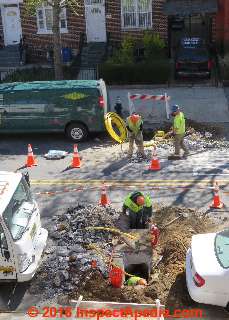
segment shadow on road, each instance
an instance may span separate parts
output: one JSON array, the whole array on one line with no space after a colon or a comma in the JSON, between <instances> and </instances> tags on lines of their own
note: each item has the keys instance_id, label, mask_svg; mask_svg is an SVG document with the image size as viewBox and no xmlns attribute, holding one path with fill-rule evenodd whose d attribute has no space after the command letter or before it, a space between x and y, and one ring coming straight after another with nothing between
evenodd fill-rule
<instances>
[{"instance_id":1,"label":"shadow on road","mask_svg":"<svg viewBox=\"0 0 229 320\"><path fill-rule=\"evenodd\" d=\"M30 285L29 281L24 283L20 283L16 284L16 283L13 284L9 283L1 284L0 287L0 312L7 311L15 311L21 303Z\"/></svg>"},{"instance_id":2,"label":"shadow on road","mask_svg":"<svg viewBox=\"0 0 229 320\"><path fill-rule=\"evenodd\" d=\"M74 142L65 138L64 134L58 133L39 133L35 134L27 133L27 134L24 133L20 134L9 134L11 135L3 134L0 135L1 142L0 143L0 155L3 155L7 156L12 155L27 155L27 148L28 144L31 144L35 155L42 155L46 154L50 150L63 150L72 153L73 151L73 146ZM105 145L106 143L108 146L111 142L106 134L107 133L94 133L96 134L91 134L87 141L78 144L79 152L87 149L101 146L101 144Z\"/></svg>"}]
</instances>

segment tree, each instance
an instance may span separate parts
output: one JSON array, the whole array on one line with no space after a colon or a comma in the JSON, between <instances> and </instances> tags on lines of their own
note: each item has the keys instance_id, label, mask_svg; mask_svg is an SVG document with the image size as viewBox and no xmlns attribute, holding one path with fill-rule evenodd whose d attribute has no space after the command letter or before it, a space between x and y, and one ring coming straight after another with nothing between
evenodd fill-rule
<instances>
[{"instance_id":1,"label":"tree","mask_svg":"<svg viewBox=\"0 0 229 320\"><path fill-rule=\"evenodd\" d=\"M47 5L52 7L53 11L53 24L52 28L53 34L53 48L54 62L55 80L63 80L63 71L61 59L61 48L60 25L60 14L62 9L66 7L70 9L75 14L79 15L79 9L82 8L81 1L79 0L50 0L46 1L38 0L24 0L24 4L25 10L27 16L32 15L36 15L36 11L39 6L41 6L44 2L48 4Z\"/></svg>"}]
</instances>

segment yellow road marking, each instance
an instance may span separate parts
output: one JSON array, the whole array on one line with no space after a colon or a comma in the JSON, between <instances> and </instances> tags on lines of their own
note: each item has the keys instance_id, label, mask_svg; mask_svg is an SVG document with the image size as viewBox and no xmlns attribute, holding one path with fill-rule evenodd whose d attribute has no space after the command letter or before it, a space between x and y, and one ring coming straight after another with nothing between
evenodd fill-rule
<instances>
[{"instance_id":1,"label":"yellow road marking","mask_svg":"<svg viewBox=\"0 0 229 320\"><path fill-rule=\"evenodd\" d=\"M102 180L104 179L96 180L76 180L78 179L67 180L61 179L63 180L54 180L56 179L50 180L37 180L33 179L35 180L31 180L31 184L36 185L70 185L91 184L89 185L96 184L100 185L103 183L113 185L155 185L153 184L162 185L168 185L189 184L211 184L212 186L213 181L209 179L203 180L188 179L186 180ZM229 180L223 180L217 179L220 185L221 184L229 184Z\"/></svg>"}]
</instances>

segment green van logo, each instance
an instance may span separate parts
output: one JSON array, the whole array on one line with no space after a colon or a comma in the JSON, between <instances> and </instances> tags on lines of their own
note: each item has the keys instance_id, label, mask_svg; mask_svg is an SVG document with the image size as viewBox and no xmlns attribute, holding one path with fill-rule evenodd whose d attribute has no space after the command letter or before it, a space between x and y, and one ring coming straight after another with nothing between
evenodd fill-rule
<instances>
[{"instance_id":1,"label":"green van logo","mask_svg":"<svg viewBox=\"0 0 229 320\"><path fill-rule=\"evenodd\" d=\"M66 94L63 96L65 99L72 100L78 100L83 99L87 97L88 97L88 95L81 93L77 92L73 92L73 93Z\"/></svg>"}]
</instances>

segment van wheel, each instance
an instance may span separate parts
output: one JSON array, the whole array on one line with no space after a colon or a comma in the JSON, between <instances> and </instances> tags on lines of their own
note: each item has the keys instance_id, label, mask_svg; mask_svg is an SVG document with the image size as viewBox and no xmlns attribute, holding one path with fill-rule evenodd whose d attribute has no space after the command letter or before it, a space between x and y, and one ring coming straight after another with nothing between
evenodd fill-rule
<instances>
[{"instance_id":1,"label":"van wheel","mask_svg":"<svg viewBox=\"0 0 229 320\"><path fill-rule=\"evenodd\" d=\"M88 129L83 124L75 122L68 125L66 129L66 136L73 141L78 142L85 141L88 136Z\"/></svg>"}]
</instances>

